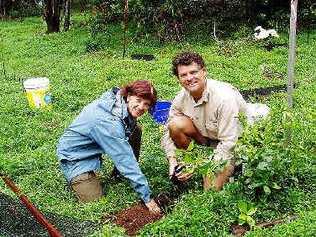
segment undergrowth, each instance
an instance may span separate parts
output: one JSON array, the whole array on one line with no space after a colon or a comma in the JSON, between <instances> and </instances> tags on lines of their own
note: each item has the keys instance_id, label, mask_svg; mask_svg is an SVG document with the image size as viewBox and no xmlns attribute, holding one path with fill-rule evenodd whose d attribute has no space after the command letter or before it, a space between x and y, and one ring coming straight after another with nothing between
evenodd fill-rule
<instances>
[{"instance_id":1,"label":"undergrowth","mask_svg":"<svg viewBox=\"0 0 316 237\"><path fill-rule=\"evenodd\" d=\"M109 26L115 34L104 36L107 47L102 51L87 52L87 42L89 42L89 28L79 23L86 20L86 16L76 15L74 26L69 32L46 35L44 23L38 17L28 18L22 21L0 21L0 161L0 171L10 176L42 212L51 212L84 220L100 220L103 215L117 212L137 201L137 197L127 182L112 182L109 177L114 164L105 156L102 171L102 179L105 183L105 196L100 201L87 204L79 204L69 190L57 162L55 151L56 144L63 131L86 104L98 97L104 91L137 79L150 79L156 87L160 99L171 100L180 88L176 79L170 74L171 60L175 54L183 50L193 50L199 52L205 59L208 72L210 77L231 83L241 90L285 84L286 78L288 49L284 47L276 48L269 52L248 38L228 39L218 42L208 39L199 42L192 39L185 42L172 42L163 46L149 40L143 45L144 41L130 38L126 58L122 58L122 36L119 25ZM227 184L222 192L202 192L201 177L195 176L191 182L189 192L181 195L165 218L144 228L139 234L143 236L229 236L230 225L238 221L239 212L237 203L245 200L258 208L253 217L257 222L271 220L293 214L299 214L299 218L294 222L281 225L270 230L255 230L250 232L248 236L284 236L291 231L299 236L312 236L311 228L315 228L315 136L316 112L314 103L315 99L316 31L308 34L299 32L297 46L296 82L298 86L294 94L294 110L286 109L286 94L281 92L265 97L251 98L251 100L268 104L272 110L270 119L252 127L245 127L245 132L236 149L236 155L243 168L234 178L235 182ZM147 114L140 121L143 128L143 139L140 163L142 169L148 179L154 195L163 192L169 192L174 189L168 178L168 165L160 146L161 130ZM23 92L21 82L27 78L43 76L50 78L53 106L51 110L37 111L30 110ZM93 236L118 236L123 235L122 229L107 223ZM129 56L135 53L154 54L155 61L134 61ZM1 191L9 195L15 195L0 181ZM281 33L282 40L287 41L287 34Z\"/></svg>"}]
</instances>

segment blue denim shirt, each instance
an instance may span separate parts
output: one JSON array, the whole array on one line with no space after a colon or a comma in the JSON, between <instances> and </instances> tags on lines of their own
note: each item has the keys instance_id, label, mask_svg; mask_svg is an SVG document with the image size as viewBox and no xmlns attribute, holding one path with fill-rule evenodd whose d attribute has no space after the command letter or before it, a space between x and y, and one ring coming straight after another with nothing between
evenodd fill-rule
<instances>
[{"instance_id":1,"label":"blue denim shirt","mask_svg":"<svg viewBox=\"0 0 316 237\"><path fill-rule=\"evenodd\" d=\"M86 172L100 169L101 163L101 156L104 152L113 160L114 164L123 176L130 180L133 187L140 197L145 203L149 201L151 192L148 183L137 162L132 149L127 139L131 133L136 121L129 116L126 103L120 94L111 90L106 92L98 99L87 105L69 127L65 131L59 141L57 148L58 158L60 162L62 170L65 175L69 183L74 177Z\"/></svg>"}]
</instances>

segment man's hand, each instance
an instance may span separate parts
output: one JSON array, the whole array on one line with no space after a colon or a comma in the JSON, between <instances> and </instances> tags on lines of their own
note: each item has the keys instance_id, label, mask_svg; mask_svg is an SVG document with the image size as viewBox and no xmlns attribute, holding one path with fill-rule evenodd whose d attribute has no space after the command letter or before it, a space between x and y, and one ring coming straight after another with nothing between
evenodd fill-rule
<instances>
[{"instance_id":1,"label":"man's hand","mask_svg":"<svg viewBox=\"0 0 316 237\"><path fill-rule=\"evenodd\" d=\"M175 175L178 180L182 182L184 182L191 178L193 176L193 172L189 173L188 172L184 172L180 171L181 172L175 172Z\"/></svg>"},{"instance_id":2,"label":"man's hand","mask_svg":"<svg viewBox=\"0 0 316 237\"><path fill-rule=\"evenodd\" d=\"M161 212L161 210L157 203L156 203L152 198L149 202L145 203L146 207L148 208L151 213L156 214L160 214Z\"/></svg>"},{"instance_id":3,"label":"man's hand","mask_svg":"<svg viewBox=\"0 0 316 237\"><path fill-rule=\"evenodd\" d=\"M181 171L181 167L183 167L180 163L179 165L175 157L170 157L168 158L169 164L169 177L172 178L173 174L180 182L184 182L191 178L193 174L193 171L192 173L184 172ZM180 169L179 170L179 171L176 170Z\"/></svg>"}]
</instances>

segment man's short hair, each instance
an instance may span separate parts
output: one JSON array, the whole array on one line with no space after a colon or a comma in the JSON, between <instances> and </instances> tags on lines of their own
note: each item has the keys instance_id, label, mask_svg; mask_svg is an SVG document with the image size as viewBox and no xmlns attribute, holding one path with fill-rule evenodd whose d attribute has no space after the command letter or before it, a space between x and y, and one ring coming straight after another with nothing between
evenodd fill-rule
<instances>
[{"instance_id":1,"label":"man's short hair","mask_svg":"<svg viewBox=\"0 0 316 237\"><path fill-rule=\"evenodd\" d=\"M178 76L178 67L179 65L183 65L187 66L193 63L195 63L201 67L202 68L206 67L203 59L199 54L192 52L183 52L175 56L172 63L172 71L175 76Z\"/></svg>"}]
</instances>

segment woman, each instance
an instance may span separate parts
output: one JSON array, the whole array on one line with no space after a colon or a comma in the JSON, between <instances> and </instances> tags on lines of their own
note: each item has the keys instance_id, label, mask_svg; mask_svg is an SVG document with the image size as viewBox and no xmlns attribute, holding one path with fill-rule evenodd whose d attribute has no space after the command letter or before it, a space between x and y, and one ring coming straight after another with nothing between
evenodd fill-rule
<instances>
[{"instance_id":1,"label":"woman","mask_svg":"<svg viewBox=\"0 0 316 237\"><path fill-rule=\"evenodd\" d=\"M115 88L106 92L98 99L87 105L69 127L65 131L59 142L57 149L57 153L61 168L66 178L79 200L83 202L87 202L99 199L102 195L102 187L100 181L96 175L96 171L100 169L101 165L101 155L106 154L112 159L117 170L125 177L130 180L133 187L150 211L158 213L160 209L153 199L149 198L151 192L146 179L139 167L137 160L139 155L141 132L140 128L136 124L137 118L143 115L156 101L156 91L149 81L143 80L139 80L121 88Z\"/></svg>"}]
</instances>

